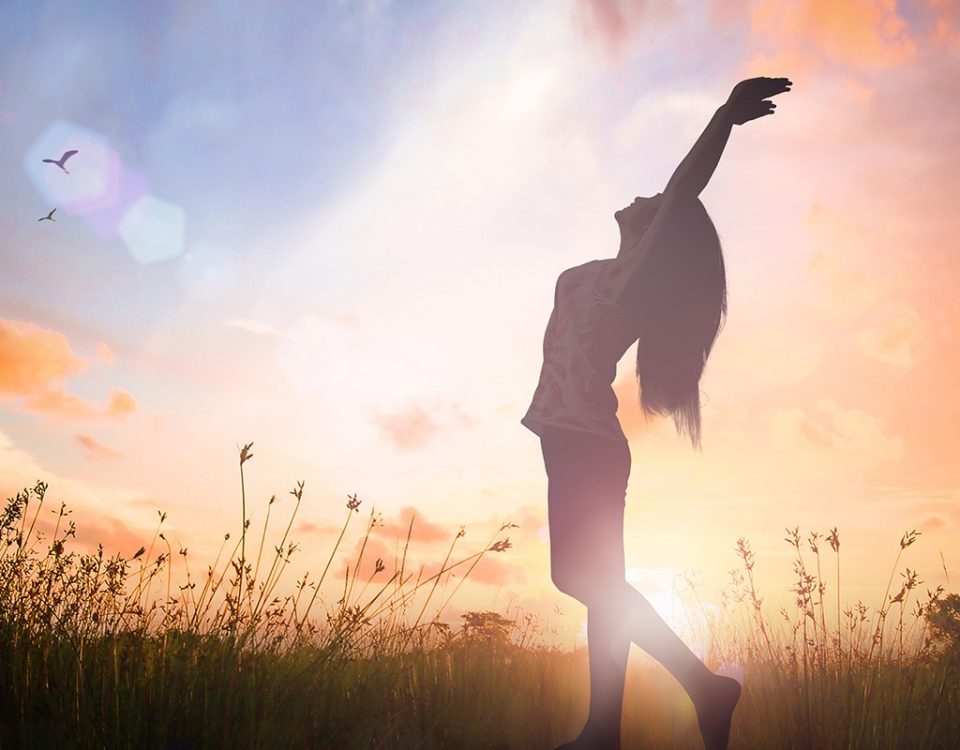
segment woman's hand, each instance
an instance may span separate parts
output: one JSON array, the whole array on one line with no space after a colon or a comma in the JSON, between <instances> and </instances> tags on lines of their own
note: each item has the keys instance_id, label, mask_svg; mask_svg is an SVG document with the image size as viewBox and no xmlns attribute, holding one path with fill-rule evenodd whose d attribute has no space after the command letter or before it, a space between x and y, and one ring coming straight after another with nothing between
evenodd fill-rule
<instances>
[{"instance_id":1,"label":"woman's hand","mask_svg":"<svg viewBox=\"0 0 960 750\"><path fill-rule=\"evenodd\" d=\"M772 114L777 106L768 98L790 90L793 82L786 78L758 77L744 80L737 84L732 91L727 101L726 106L735 124L741 125L749 121L767 115Z\"/></svg>"}]
</instances>

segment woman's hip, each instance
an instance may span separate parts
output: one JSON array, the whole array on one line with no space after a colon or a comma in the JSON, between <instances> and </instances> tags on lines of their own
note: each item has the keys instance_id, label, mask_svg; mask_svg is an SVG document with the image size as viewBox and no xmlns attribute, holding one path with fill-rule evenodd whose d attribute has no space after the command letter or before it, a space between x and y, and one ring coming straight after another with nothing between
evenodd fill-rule
<instances>
[{"instance_id":1,"label":"woman's hip","mask_svg":"<svg viewBox=\"0 0 960 750\"><path fill-rule=\"evenodd\" d=\"M631 467L631 455L627 441L617 441L580 431L557 428L545 429L541 437L541 445L548 482L551 505L568 497L567 502L576 502L591 506L600 502L623 504Z\"/></svg>"}]
</instances>

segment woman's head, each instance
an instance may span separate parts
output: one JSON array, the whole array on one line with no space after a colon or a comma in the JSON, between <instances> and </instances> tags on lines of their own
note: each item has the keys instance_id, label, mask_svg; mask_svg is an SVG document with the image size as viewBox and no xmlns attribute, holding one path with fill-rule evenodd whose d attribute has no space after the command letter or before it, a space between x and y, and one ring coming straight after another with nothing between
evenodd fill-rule
<instances>
[{"instance_id":1,"label":"woman's head","mask_svg":"<svg viewBox=\"0 0 960 750\"><path fill-rule=\"evenodd\" d=\"M647 414L670 414L679 433L686 433L696 448L701 444L699 381L726 312L726 280L721 246L715 227L701 202L696 200L683 215L662 230L657 242L644 262L644 270L636 281L632 291L638 336L636 368L642 410ZM639 229L647 217L635 201L626 219ZM660 202L658 197L645 200Z\"/></svg>"}]
</instances>

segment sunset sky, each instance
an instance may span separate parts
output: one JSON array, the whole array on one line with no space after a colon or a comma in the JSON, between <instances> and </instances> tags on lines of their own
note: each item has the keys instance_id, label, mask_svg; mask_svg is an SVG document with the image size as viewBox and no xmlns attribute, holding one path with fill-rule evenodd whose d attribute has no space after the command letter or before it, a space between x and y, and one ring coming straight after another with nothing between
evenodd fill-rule
<instances>
[{"instance_id":1,"label":"sunset sky","mask_svg":"<svg viewBox=\"0 0 960 750\"><path fill-rule=\"evenodd\" d=\"M201 559L212 558L224 533L240 531L239 445L254 440L254 457L245 467L249 514L258 529L272 493L288 512L295 482L306 481L293 570L317 569L340 529L348 492L363 500L342 558L352 559L371 505L384 517L364 557L389 564L414 512L413 559L435 569L461 524L467 527L454 556L477 552L507 520L512 548L482 561L450 612L517 604L576 629L586 610L549 583L545 477L538 438L519 424L536 385L556 277L564 268L617 254L615 210L659 190L737 80L754 75L787 76L795 83L773 115L737 128L703 198L724 244L730 312L704 376L703 451L697 455L664 420L645 425L638 411L631 346L619 364L615 389L634 461L627 498L626 547L630 579L662 607L681 571L696 571L711 601L736 565L735 540L745 535L756 553L758 581L772 608L791 599L792 570L783 528L840 532L845 602L879 603L904 530L923 532L904 560L930 587L960 581L960 210L960 4L954 0L766 0L397 2L88 4L32 1L5 3L0 43L0 484L4 498L42 478L73 509L80 543L131 553L152 535L160 509L172 534ZM40 160L77 148L65 172ZM56 206L55 222L37 222Z\"/></svg>"}]
</instances>

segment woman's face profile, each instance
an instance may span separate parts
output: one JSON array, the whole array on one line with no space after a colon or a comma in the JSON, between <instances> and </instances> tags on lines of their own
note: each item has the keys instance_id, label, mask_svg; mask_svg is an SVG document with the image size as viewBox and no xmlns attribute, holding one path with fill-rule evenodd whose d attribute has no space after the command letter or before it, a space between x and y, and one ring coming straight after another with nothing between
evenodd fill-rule
<instances>
[{"instance_id":1,"label":"woman's face profile","mask_svg":"<svg viewBox=\"0 0 960 750\"><path fill-rule=\"evenodd\" d=\"M619 226L623 238L638 239L652 220L660 203L661 193L656 195L648 197L638 196L627 206L616 211L614 217Z\"/></svg>"}]
</instances>

